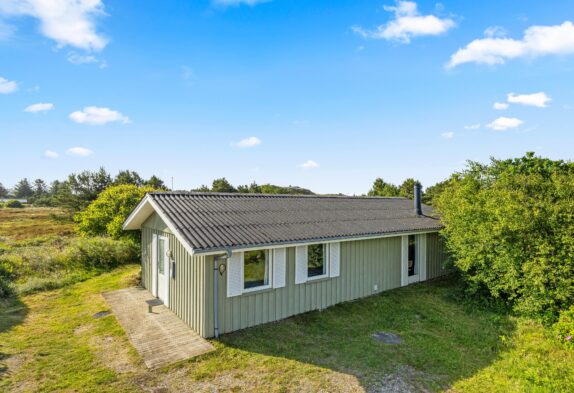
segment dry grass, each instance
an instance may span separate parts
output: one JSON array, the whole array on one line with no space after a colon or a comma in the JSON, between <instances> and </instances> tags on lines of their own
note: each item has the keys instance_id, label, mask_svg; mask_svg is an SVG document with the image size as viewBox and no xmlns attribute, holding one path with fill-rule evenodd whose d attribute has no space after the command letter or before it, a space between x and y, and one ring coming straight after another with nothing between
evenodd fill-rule
<instances>
[{"instance_id":1,"label":"dry grass","mask_svg":"<svg viewBox=\"0 0 574 393\"><path fill-rule=\"evenodd\" d=\"M60 209L54 208L43 208L27 207L22 209L4 208L0 208L0 241L10 242L26 240L42 237L68 237L74 234L74 224L69 218L65 212Z\"/></svg>"}]
</instances>

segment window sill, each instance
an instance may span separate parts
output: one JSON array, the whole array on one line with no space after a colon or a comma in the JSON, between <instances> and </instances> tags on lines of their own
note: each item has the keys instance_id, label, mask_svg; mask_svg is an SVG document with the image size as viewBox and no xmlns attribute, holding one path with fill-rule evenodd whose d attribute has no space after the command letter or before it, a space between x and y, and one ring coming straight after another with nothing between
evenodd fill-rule
<instances>
[{"instance_id":1,"label":"window sill","mask_svg":"<svg viewBox=\"0 0 574 393\"><path fill-rule=\"evenodd\" d=\"M306 284L311 284L324 281L331 279L332 278L327 275L325 275L321 276L311 277L307 279Z\"/></svg>"},{"instance_id":2,"label":"window sill","mask_svg":"<svg viewBox=\"0 0 574 393\"><path fill-rule=\"evenodd\" d=\"M265 286L263 286L246 289L243 290L242 295L247 295L260 293L269 291L273 289L270 284Z\"/></svg>"}]
</instances>

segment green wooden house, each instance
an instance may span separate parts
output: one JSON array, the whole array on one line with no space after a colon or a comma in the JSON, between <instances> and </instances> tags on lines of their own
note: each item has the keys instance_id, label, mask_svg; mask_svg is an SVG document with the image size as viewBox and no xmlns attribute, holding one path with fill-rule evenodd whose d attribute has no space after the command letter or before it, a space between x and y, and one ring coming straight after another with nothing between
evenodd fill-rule
<instances>
[{"instance_id":1,"label":"green wooden house","mask_svg":"<svg viewBox=\"0 0 574 393\"><path fill-rule=\"evenodd\" d=\"M324 309L335 304L376 294L383 291L438 277L446 273L444 266L445 254L438 233L442 226L429 207L420 204L420 188L414 202L404 198L235 194L180 192L148 193L124 223L125 230L141 230L142 252L142 285L203 337L210 337L316 310Z\"/></svg>"}]
</instances>

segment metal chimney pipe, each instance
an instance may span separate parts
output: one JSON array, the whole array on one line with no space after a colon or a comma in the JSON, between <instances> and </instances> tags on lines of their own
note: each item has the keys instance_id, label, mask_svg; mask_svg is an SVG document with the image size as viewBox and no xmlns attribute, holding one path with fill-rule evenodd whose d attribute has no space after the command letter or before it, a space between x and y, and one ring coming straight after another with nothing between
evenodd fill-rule
<instances>
[{"instance_id":1,"label":"metal chimney pipe","mask_svg":"<svg viewBox=\"0 0 574 393\"><path fill-rule=\"evenodd\" d=\"M415 182L414 187L414 208L415 214L419 215L419 216L423 214L422 211L422 186L419 182Z\"/></svg>"}]
</instances>

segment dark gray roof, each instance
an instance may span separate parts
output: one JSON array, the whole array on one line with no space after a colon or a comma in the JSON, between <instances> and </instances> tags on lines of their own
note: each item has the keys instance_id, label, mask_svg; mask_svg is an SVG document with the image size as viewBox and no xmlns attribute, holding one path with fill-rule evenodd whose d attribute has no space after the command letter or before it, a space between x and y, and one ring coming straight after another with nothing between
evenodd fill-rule
<instances>
[{"instance_id":1,"label":"dark gray roof","mask_svg":"<svg viewBox=\"0 0 574 393\"><path fill-rule=\"evenodd\" d=\"M442 228L440 221L432 216L432 208L423 205L423 216L417 216L414 212L412 201L404 198L278 195L181 192L149 193L150 196L195 251L202 252L224 249L228 247L243 247L350 238L396 233L430 230L437 230Z\"/></svg>"}]
</instances>

